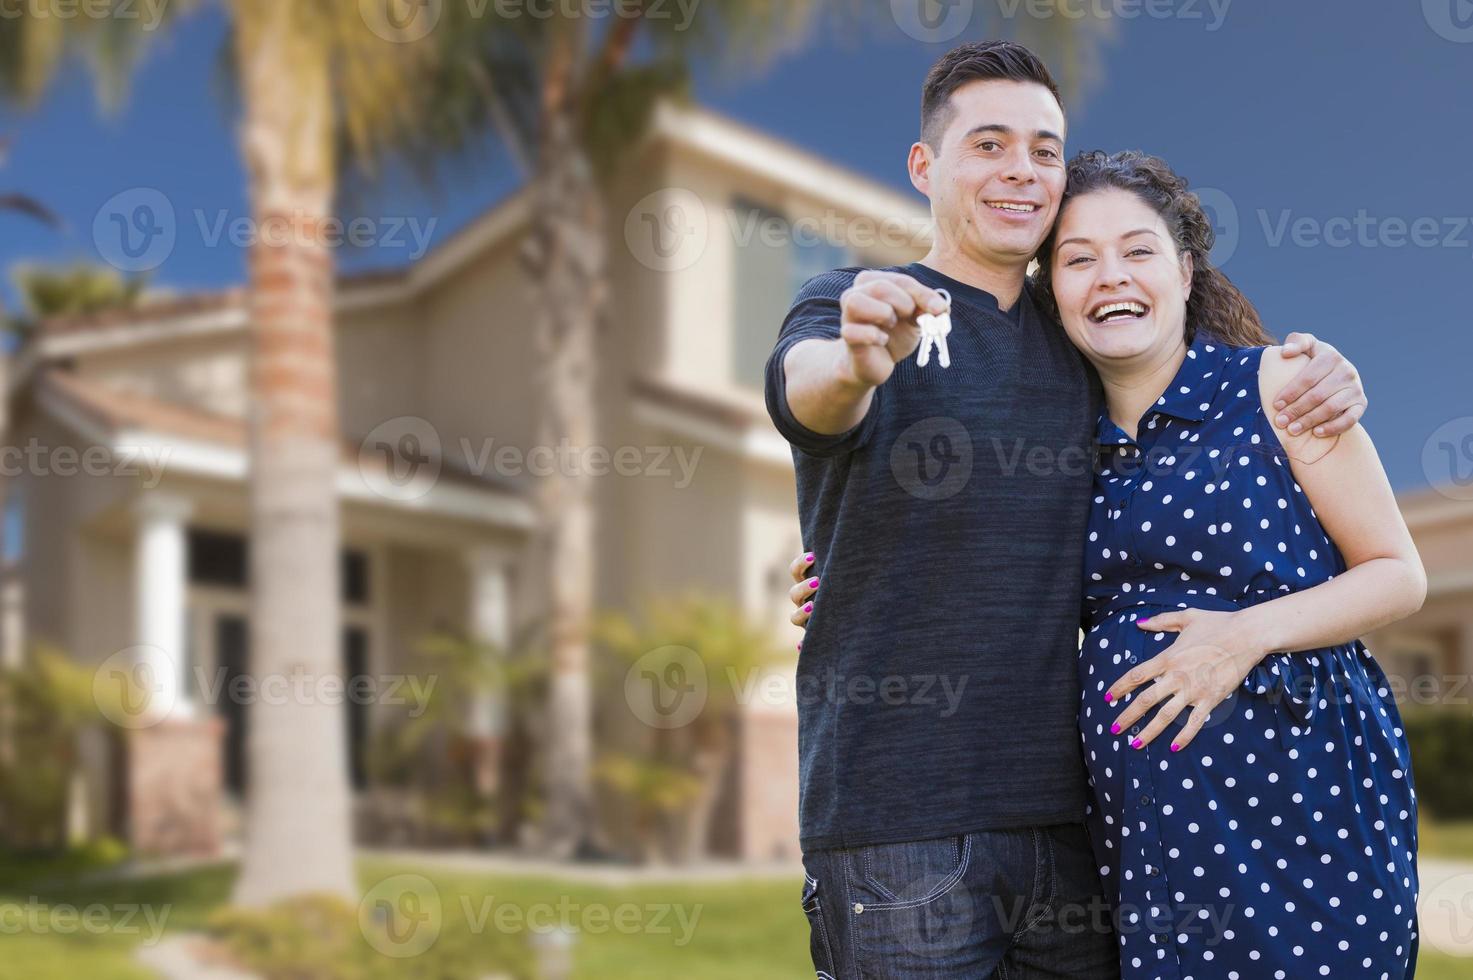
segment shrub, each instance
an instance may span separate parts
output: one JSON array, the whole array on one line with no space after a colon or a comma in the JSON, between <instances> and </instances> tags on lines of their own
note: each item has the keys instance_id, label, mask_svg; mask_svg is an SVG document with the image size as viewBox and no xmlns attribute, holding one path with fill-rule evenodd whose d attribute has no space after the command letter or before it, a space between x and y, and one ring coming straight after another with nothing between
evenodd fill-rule
<instances>
[{"instance_id":1,"label":"shrub","mask_svg":"<svg viewBox=\"0 0 1473 980\"><path fill-rule=\"evenodd\" d=\"M1447 710L1409 711L1404 717L1404 724L1412 754L1414 778L1419 804L1429 815L1443 821L1473 819L1473 780L1468 777L1473 771L1473 715Z\"/></svg>"}]
</instances>

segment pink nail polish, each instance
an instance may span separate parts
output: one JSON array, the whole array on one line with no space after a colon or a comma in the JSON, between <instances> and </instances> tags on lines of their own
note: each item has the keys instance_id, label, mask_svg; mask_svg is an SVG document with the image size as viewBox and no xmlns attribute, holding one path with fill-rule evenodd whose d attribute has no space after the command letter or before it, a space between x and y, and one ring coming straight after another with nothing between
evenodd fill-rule
<instances>
[{"instance_id":1,"label":"pink nail polish","mask_svg":"<svg viewBox=\"0 0 1473 980\"><path fill-rule=\"evenodd\" d=\"M804 607L804 612L811 612L813 608L813 603L809 602Z\"/></svg>"},{"instance_id":2,"label":"pink nail polish","mask_svg":"<svg viewBox=\"0 0 1473 980\"><path fill-rule=\"evenodd\" d=\"M814 561L815 557L813 553L805 554L805 562L811 563Z\"/></svg>"},{"instance_id":3,"label":"pink nail polish","mask_svg":"<svg viewBox=\"0 0 1473 980\"><path fill-rule=\"evenodd\" d=\"M810 588L817 588L820 580L817 578L813 578L815 579L810 580L808 584Z\"/></svg>"},{"instance_id":4,"label":"pink nail polish","mask_svg":"<svg viewBox=\"0 0 1473 980\"><path fill-rule=\"evenodd\" d=\"M798 651L801 652L802 647L802 643L800 640L796 645Z\"/></svg>"},{"instance_id":5,"label":"pink nail polish","mask_svg":"<svg viewBox=\"0 0 1473 980\"><path fill-rule=\"evenodd\" d=\"M1178 752L1180 749L1180 745L1176 743L1172 743L1170 747L1170 751L1174 752Z\"/></svg>"},{"instance_id":6,"label":"pink nail polish","mask_svg":"<svg viewBox=\"0 0 1473 980\"><path fill-rule=\"evenodd\" d=\"M1111 725L1111 733L1117 735L1120 733L1120 725L1117 723Z\"/></svg>"},{"instance_id":7,"label":"pink nail polish","mask_svg":"<svg viewBox=\"0 0 1473 980\"><path fill-rule=\"evenodd\" d=\"M1113 703L1114 697L1112 693L1108 691L1104 695L1104 700L1108 703Z\"/></svg>"},{"instance_id":8,"label":"pink nail polish","mask_svg":"<svg viewBox=\"0 0 1473 980\"><path fill-rule=\"evenodd\" d=\"M1138 749L1142 747L1143 743L1141 739L1137 738L1131 743L1133 748Z\"/></svg>"}]
</instances>

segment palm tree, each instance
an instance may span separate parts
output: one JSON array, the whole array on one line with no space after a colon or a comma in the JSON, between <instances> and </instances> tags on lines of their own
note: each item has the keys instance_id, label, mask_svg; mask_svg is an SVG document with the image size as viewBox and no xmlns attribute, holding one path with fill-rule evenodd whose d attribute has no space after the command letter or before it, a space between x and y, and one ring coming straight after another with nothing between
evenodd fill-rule
<instances>
[{"instance_id":1,"label":"palm tree","mask_svg":"<svg viewBox=\"0 0 1473 980\"><path fill-rule=\"evenodd\" d=\"M230 0L223 5L233 28L231 50L242 119L239 132L255 226L289 228L286 236L257 235L249 255L252 401L251 436L252 671L258 676L337 675L340 644L338 561L340 531L335 484L338 455L337 395L332 337L333 257L321 231L333 210L339 167L348 156L365 163L413 128L411 93L429 61L433 42L372 32L356 4L319 0ZM357 895L352 864L347 757L341 706L288 699L255 703L249 751L252 777L242 871L235 892L236 903L251 906L310 891ZM110 108L119 104L128 72L153 32L133 15L136 5L110 0L105 15L61 19L29 6L0 21L0 91L21 101L36 102L69 52L87 53L94 64L100 101ZM164 9L172 17L194 3L176 3Z\"/></svg>"}]
</instances>

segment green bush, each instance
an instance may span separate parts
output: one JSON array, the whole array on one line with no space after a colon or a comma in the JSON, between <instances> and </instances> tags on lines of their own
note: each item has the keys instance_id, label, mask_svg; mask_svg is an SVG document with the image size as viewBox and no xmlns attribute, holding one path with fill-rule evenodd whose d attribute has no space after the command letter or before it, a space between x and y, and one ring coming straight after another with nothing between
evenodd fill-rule
<instances>
[{"instance_id":1,"label":"green bush","mask_svg":"<svg viewBox=\"0 0 1473 980\"><path fill-rule=\"evenodd\" d=\"M1407 712L1404 723L1412 755L1414 777L1419 806L1436 819L1446 821L1473 819L1473 780L1468 777L1473 771L1473 715L1448 710Z\"/></svg>"},{"instance_id":2,"label":"green bush","mask_svg":"<svg viewBox=\"0 0 1473 980\"><path fill-rule=\"evenodd\" d=\"M483 929L475 929L450 906L439 923L439 934L428 948L410 957L390 956L376 949L366 931L378 926L360 924L359 910L344 900L325 896L310 896L281 902L265 910L222 909L210 918L210 933L223 943L236 962L267 980L389 980L406 976L431 980L460 980L487 977L509 980L531 980L536 976L531 951L524 935L499 932L488 922Z\"/></svg>"},{"instance_id":3,"label":"green bush","mask_svg":"<svg viewBox=\"0 0 1473 980\"><path fill-rule=\"evenodd\" d=\"M76 842L67 839L66 819L73 779L80 766L78 743L83 731L91 727L113 732L97 699L107 693L94 689L93 672L50 647L37 646L20 666L0 670L0 841L10 850L61 853Z\"/></svg>"}]
</instances>

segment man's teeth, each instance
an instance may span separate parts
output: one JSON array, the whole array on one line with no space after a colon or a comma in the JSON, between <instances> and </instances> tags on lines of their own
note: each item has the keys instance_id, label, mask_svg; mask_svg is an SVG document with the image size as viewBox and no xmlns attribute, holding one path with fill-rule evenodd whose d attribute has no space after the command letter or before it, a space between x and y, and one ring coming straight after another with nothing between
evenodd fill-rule
<instances>
[{"instance_id":1,"label":"man's teeth","mask_svg":"<svg viewBox=\"0 0 1473 980\"><path fill-rule=\"evenodd\" d=\"M1030 213L1038 209L1038 205L1028 204L1019 204L1007 202L986 202L989 206L994 208L1025 213Z\"/></svg>"},{"instance_id":2,"label":"man's teeth","mask_svg":"<svg viewBox=\"0 0 1473 980\"><path fill-rule=\"evenodd\" d=\"M1146 313L1146 307L1141 304L1133 302L1106 304L1096 308L1090 315L1093 320L1100 322L1117 315L1142 316Z\"/></svg>"}]
</instances>

